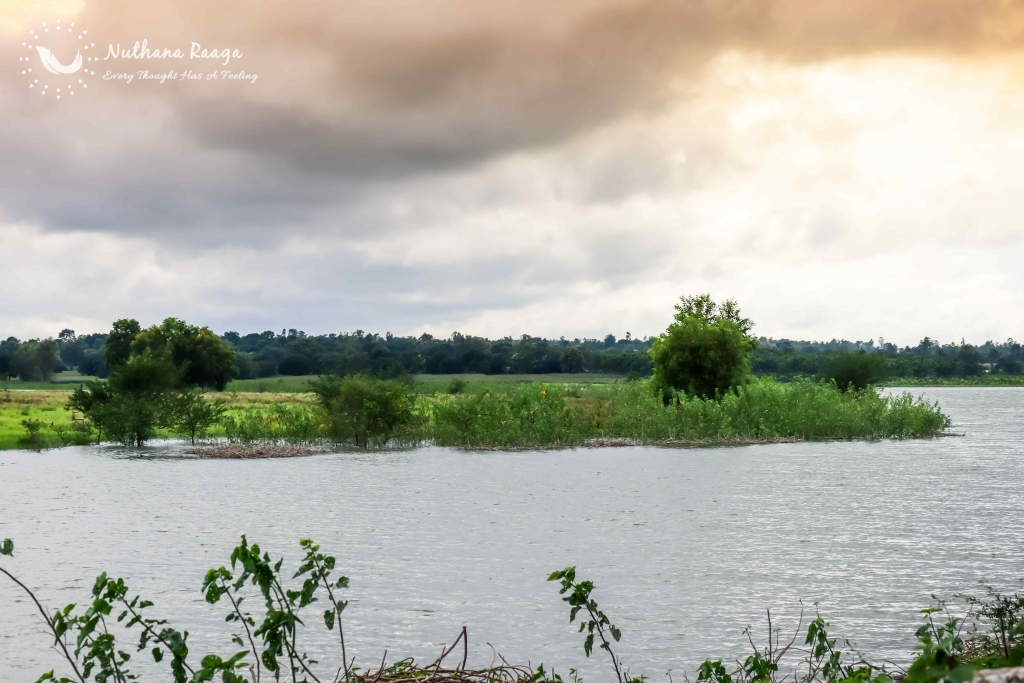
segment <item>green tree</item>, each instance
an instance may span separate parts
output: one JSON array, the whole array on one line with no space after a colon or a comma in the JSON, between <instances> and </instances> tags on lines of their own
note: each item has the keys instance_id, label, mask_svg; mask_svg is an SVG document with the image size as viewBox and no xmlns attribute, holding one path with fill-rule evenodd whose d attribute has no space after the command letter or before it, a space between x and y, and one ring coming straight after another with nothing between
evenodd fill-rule
<instances>
[{"instance_id":1,"label":"green tree","mask_svg":"<svg viewBox=\"0 0 1024 683\"><path fill-rule=\"evenodd\" d=\"M886 367L884 355L880 352L868 353L862 350L853 353L843 350L832 355L827 362L822 375L823 379L832 380L840 390L845 391L851 388L856 391L864 390L867 386L876 384L886 376Z\"/></svg>"},{"instance_id":2,"label":"green tree","mask_svg":"<svg viewBox=\"0 0 1024 683\"><path fill-rule=\"evenodd\" d=\"M309 382L310 390L315 394L317 402L327 416L329 436L341 442L349 442L360 448L366 448L372 445L384 446L403 429L410 425L412 418L412 403L407 385L399 380L383 380L359 374L339 378L330 374Z\"/></svg>"},{"instance_id":3,"label":"green tree","mask_svg":"<svg viewBox=\"0 0 1024 683\"><path fill-rule=\"evenodd\" d=\"M560 366L563 373L579 373L583 371L584 365L584 358L583 354L579 348L574 346L567 349L560 355Z\"/></svg>"},{"instance_id":4,"label":"green tree","mask_svg":"<svg viewBox=\"0 0 1024 683\"><path fill-rule=\"evenodd\" d=\"M237 373L236 352L208 328L189 325L177 318L167 318L161 325L148 328L138 333L131 343L131 354L140 356L148 352L154 357L164 358L176 367L179 382L186 386L197 386L221 390Z\"/></svg>"},{"instance_id":5,"label":"green tree","mask_svg":"<svg viewBox=\"0 0 1024 683\"><path fill-rule=\"evenodd\" d=\"M23 381L32 381L41 382L50 381L54 372L60 365L60 354L57 342L52 339L47 339L42 341L34 340L22 343L16 352L13 363L13 372Z\"/></svg>"},{"instance_id":6,"label":"green tree","mask_svg":"<svg viewBox=\"0 0 1024 683\"><path fill-rule=\"evenodd\" d=\"M113 371L108 382L91 382L76 389L69 398L68 409L82 413L100 433L127 446L141 446L154 437L157 429L170 423L175 373L173 366L165 360L147 354L131 358Z\"/></svg>"},{"instance_id":7,"label":"green tree","mask_svg":"<svg viewBox=\"0 0 1024 683\"><path fill-rule=\"evenodd\" d=\"M731 300L718 304L707 294L693 297L683 297L675 307L677 313L665 333L655 338L649 352L654 365L654 383L666 400L675 392L681 391L692 397L712 397L723 394L747 381L750 374L749 355L758 342L748 334L753 325L750 320L742 317L735 301Z\"/></svg>"},{"instance_id":8,"label":"green tree","mask_svg":"<svg viewBox=\"0 0 1024 683\"><path fill-rule=\"evenodd\" d=\"M136 336L141 330L140 324L135 319L118 319L113 325L104 342L105 352L105 362L108 370L112 370L128 361L131 355L131 345Z\"/></svg>"},{"instance_id":9,"label":"green tree","mask_svg":"<svg viewBox=\"0 0 1024 683\"><path fill-rule=\"evenodd\" d=\"M197 436L202 437L208 433L209 428L218 423L227 408L222 401L205 400L203 389L196 387L190 387L176 394L170 401L170 421L176 430L189 438L194 446Z\"/></svg>"}]
</instances>

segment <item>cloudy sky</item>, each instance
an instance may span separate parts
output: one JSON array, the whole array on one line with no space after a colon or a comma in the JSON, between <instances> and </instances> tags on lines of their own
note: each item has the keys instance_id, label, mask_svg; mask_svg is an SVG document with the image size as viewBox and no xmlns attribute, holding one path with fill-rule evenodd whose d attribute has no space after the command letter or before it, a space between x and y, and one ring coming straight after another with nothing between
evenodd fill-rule
<instances>
[{"instance_id":1,"label":"cloudy sky","mask_svg":"<svg viewBox=\"0 0 1024 683\"><path fill-rule=\"evenodd\" d=\"M738 299L761 335L808 339L969 340L1024 338L1024 3L1013 0L269 0L49 0L0 2L0 288L0 336L46 336L61 330L101 331L125 315L149 324L173 315L223 331L298 328L314 333L353 330L553 336L651 335L665 328L678 295L704 292ZM183 58L133 59L109 54L144 40L150 49L182 50ZM84 67L70 76L47 72L36 47L44 45L63 66L81 53ZM242 53L229 61L191 57L193 46ZM199 80L142 80L138 72L199 74Z\"/></svg>"}]
</instances>

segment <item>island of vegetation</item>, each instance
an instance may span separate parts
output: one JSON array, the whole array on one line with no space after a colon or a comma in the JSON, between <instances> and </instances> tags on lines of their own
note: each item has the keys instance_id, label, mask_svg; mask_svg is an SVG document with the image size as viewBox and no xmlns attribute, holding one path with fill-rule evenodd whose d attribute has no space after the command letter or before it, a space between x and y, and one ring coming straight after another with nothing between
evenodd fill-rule
<instances>
[{"instance_id":1,"label":"island of vegetation","mask_svg":"<svg viewBox=\"0 0 1024 683\"><path fill-rule=\"evenodd\" d=\"M144 330L135 320L119 319L101 343L106 378L81 382L70 392L2 392L0 403L0 443L8 447L41 447L109 441L137 447L157 438L179 436L194 444L210 438L247 447L290 444L289 454L339 446L367 449L425 444L483 449L565 448L592 445L722 445L804 440L932 437L943 433L951 423L938 407L908 394L888 395L875 389L877 355L844 351L833 356L822 378L798 377L786 382L752 373L752 358L761 345L734 301L718 303L705 295L683 298L666 333L644 342L651 375L607 383L572 381L580 372L558 376L564 381L503 382L499 380L468 382L458 376L442 382L418 380L390 365L349 372L327 372L303 382L305 392L274 394L230 391L243 352L211 331L171 318ZM561 369L580 369L587 362L584 352L572 345L560 354Z\"/></svg>"}]
</instances>

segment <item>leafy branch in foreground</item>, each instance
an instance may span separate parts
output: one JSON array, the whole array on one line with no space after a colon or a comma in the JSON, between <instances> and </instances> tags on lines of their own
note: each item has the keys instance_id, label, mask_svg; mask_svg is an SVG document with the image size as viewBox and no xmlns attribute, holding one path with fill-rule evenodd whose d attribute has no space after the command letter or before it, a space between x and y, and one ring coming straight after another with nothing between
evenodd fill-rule
<instances>
[{"instance_id":1,"label":"leafy branch in foreground","mask_svg":"<svg viewBox=\"0 0 1024 683\"><path fill-rule=\"evenodd\" d=\"M123 579L110 579L105 572L96 579L87 609L80 613L73 603L50 615L30 589L2 566L0 570L32 599L54 638L54 646L72 671L71 678L49 671L36 680L57 683L128 683L140 678L128 668L133 655L117 643L118 631L139 629L137 652L148 650L155 663L169 661L173 683L203 683L217 678L224 683L259 683L263 680L296 683L450 683L562 683L559 676L548 677L542 666L537 669L504 663L475 671L467 669L468 638L465 626L456 640L432 663L422 668L410 657L387 666L385 653L378 668L361 672L347 656L341 616L348 604L338 593L350 585L347 576L334 576L337 559L320 551L320 546L307 538L299 542L305 554L292 579L303 578L301 586L288 586L282 573L283 559L274 560L244 536L230 555L230 567L211 568L206 574L201 587L207 602L215 605L225 598L231 607L225 621L242 627L230 640L242 649L229 656L208 653L197 665L189 661L188 632L175 630L165 620L148 616L153 603L140 597L128 598L129 590ZM322 672L317 661L304 652L298 639L304 625L301 612L326 594L327 604L322 616L324 626L338 637L343 662L329 674ZM266 605L262 619L247 611L247 588L254 587ZM442 664L461 641L463 645L462 663L450 669ZM7 538L0 546L0 555L13 557L14 543ZM241 671L248 668L248 678Z\"/></svg>"},{"instance_id":2,"label":"leafy branch in foreground","mask_svg":"<svg viewBox=\"0 0 1024 683\"><path fill-rule=\"evenodd\" d=\"M621 637L621 631L610 621L591 596L594 586L593 581L576 581L576 567L569 567L562 570L554 572L548 577L548 581L561 581L560 595L568 594L562 599L571 606L570 615L570 623L574 622L580 611L586 609L589 618L581 621L579 632L587 632L584 642L584 649L586 656L590 657L595 641L595 634L600 641L599 647L608 652L619 683L641 683L646 677L628 678L628 673L624 672L620 661L613 651L606 633L617 643Z\"/></svg>"},{"instance_id":3,"label":"leafy branch in foreground","mask_svg":"<svg viewBox=\"0 0 1024 683\"><path fill-rule=\"evenodd\" d=\"M275 561L243 535L230 557L230 566L209 569L201 586L207 602L217 604L225 597L232 607L225 620L242 628L230 639L242 649L229 656L208 653L198 664L189 663L188 635L146 612L155 605L137 595L130 599L128 585L103 573L96 580L84 612L71 603L51 615L27 586L1 565L0 571L29 596L54 639L53 646L70 668L71 677L46 671L35 683L127 683L140 679L129 667L134 656L117 642L118 631L138 629L137 653L147 650L155 663L168 659L174 683L204 683L218 678L224 683L261 683L262 679L300 683L456 683L564 683L557 673L506 663L475 670L466 669L469 650L466 628L432 663L419 667L411 657L386 665L387 651L376 669L361 671L347 655L341 616L349 603L337 593L350 585L347 576L333 577L337 562L309 538L299 541L305 554L292 579L303 578L300 587L288 587L282 577L283 558ZM905 671L897 666L894 674L865 660L849 642L830 637L827 624L819 614L809 623L802 646L797 645L803 623L803 609L794 634L785 644L768 611L768 643L763 649L755 645L751 629L744 630L753 652L732 669L719 660L706 659L697 670L697 683L916 683L967 683L981 670L1024 665L1024 594L1001 595L986 585L987 597L953 596L969 605L966 615L956 616L943 602L922 611L924 622L918 630L915 660ZM594 583L577 580L574 566L550 574L548 581L560 581L563 600L570 604L570 623L585 611L579 631L586 632L583 649L589 658L595 643L608 652L619 683L644 683L646 676L631 677L611 647L622 635L593 599ZM325 596L327 604L321 619L332 635L336 627L343 662L329 675L299 646L303 610ZM255 587L264 601L266 610L261 621L246 609L248 587ZM462 641L463 661L452 668L442 664ZM14 557L14 542L5 538L0 545L0 557ZM570 668L570 683L583 683L576 670Z\"/></svg>"}]
</instances>

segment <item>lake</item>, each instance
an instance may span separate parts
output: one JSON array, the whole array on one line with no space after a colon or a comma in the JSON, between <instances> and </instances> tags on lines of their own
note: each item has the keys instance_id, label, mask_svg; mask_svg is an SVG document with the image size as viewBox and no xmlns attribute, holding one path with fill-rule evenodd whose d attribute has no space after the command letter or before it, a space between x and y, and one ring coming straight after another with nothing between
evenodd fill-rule
<instances>
[{"instance_id":1,"label":"lake","mask_svg":"<svg viewBox=\"0 0 1024 683\"><path fill-rule=\"evenodd\" d=\"M745 657L743 628L750 624L758 641L764 641L766 607L785 632L792 632L801 606L817 602L834 635L852 639L871 660L907 661L921 609L936 595L975 590L982 578L1005 590L1020 590L1024 571L1024 388L943 388L912 391L938 401L963 436L914 441L810 443L707 449L622 448L549 452L483 453L434 448L374 454L343 453L284 460L230 461L187 458L179 445L161 445L141 454L112 447L0 452L0 536L15 539L16 555L0 562L30 585L51 610L70 602L85 603L95 575L105 569L157 604L151 611L187 631L195 661L208 652L234 653L222 606L207 606L199 590L205 569L225 564L241 533L296 568L301 537L316 538L352 580L345 619L348 650L364 666L411 655L429 661L467 625L471 665L488 665L493 644L509 661L579 668L587 679L606 682L614 677L601 651L588 660L548 573L571 564L598 585L594 596L624 634L617 650L633 672L666 682L665 671L691 671L706 657ZM0 681L27 681L60 664L30 603L5 579L0 584ZM340 661L317 613L312 612L306 649Z\"/></svg>"}]
</instances>

